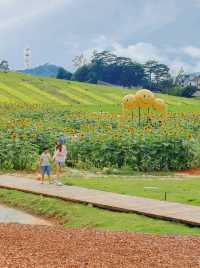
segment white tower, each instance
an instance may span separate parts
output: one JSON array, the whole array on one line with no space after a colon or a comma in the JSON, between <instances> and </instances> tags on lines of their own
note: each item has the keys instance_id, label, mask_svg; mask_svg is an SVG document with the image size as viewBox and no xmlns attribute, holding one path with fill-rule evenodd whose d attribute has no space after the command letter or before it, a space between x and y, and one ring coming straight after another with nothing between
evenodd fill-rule
<instances>
[{"instance_id":1,"label":"white tower","mask_svg":"<svg viewBox=\"0 0 200 268\"><path fill-rule=\"evenodd\" d=\"M24 51L24 64L26 69L30 69L31 67L31 49L29 48L25 48Z\"/></svg>"}]
</instances>

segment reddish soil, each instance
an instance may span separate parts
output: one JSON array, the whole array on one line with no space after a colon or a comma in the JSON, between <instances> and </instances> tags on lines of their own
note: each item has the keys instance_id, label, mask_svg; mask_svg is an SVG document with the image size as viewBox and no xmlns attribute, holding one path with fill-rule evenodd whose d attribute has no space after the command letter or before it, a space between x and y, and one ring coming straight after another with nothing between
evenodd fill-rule
<instances>
[{"instance_id":1,"label":"reddish soil","mask_svg":"<svg viewBox=\"0 0 200 268\"><path fill-rule=\"evenodd\" d=\"M151 235L135 234L119 232L108 232L80 229L66 229L59 227L32 226L28 225L6 225L0 224L0 267L21 268L60 268L64 267L68 268L105 268L141 268L174 267L178 268L191 267L193 268L200 267L200 238L196 237L182 236L169 236Z\"/></svg>"},{"instance_id":2,"label":"reddish soil","mask_svg":"<svg viewBox=\"0 0 200 268\"><path fill-rule=\"evenodd\" d=\"M196 168L194 169L179 171L176 172L180 174L191 175L200 175L200 168Z\"/></svg>"}]
</instances>

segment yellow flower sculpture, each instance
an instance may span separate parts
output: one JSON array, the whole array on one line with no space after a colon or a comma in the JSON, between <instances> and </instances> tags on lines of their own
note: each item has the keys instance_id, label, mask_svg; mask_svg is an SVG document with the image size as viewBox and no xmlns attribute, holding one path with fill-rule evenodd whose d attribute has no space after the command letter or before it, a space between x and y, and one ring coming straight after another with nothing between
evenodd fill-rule
<instances>
[{"instance_id":1,"label":"yellow flower sculpture","mask_svg":"<svg viewBox=\"0 0 200 268\"><path fill-rule=\"evenodd\" d=\"M166 109L166 106L164 100L158 98L154 100L153 105L153 109L158 112L160 113L164 113Z\"/></svg>"},{"instance_id":2,"label":"yellow flower sculpture","mask_svg":"<svg viewBox=\"0 0 200 268\"><path fill-rule=\"evenodd\" d=\"M155 99L154 95L150 90L142 89L137 92L135 96L136 96L137 101L139 109L140 108L151 108L153 103Z\"/></svg>"},{"instance_id":3,"label":"yellow flower sculpture","mask_svg":"<svg viewBox=\"0 0 200 268\"><path fill-rule=\"evenodd\" d=\"M123 98L122 103L123 108L131 110L131 109L138 108L137 99L135 95L130 95L132 94L128 95L127 95Z\"/></svg>"},{"instance_id":4,"label":"yellow flower sculpture","mask_svg":"<svg viewBox=\"0 0 200 268\"><path fill-rule=\"evenodd\" d=\"M151 91L146 89L141 89L143 90L139 90L135 95L131 94L125 96L122 101L122 105L124 109L130 110L138 108L140 113L140 109L148 108L152 108L156 111L160 113L164 113L166 109L166 106L164 100L157 98L155 98L155 96Z\"/></svg>"}]
</instances>

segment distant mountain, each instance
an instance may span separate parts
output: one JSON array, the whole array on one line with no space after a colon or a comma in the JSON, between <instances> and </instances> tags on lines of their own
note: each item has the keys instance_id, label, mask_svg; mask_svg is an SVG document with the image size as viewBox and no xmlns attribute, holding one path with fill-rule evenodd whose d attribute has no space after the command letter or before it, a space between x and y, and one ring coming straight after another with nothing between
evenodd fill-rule
<instances>
[{"instance_id":1,"label":"distant mountain","mask_svg":"<svg viewBox=\"0 0 200 268\"><path fill-rule=\"evenodd\" d=\"M57 77L58 72L61 67L51 64L47 64L49 63L42 65L31 69L27 69L18 71L18 72L26 74L29 74L34 76L38 76L53 77L53 78Z\"/></svg>"}]
</instances>

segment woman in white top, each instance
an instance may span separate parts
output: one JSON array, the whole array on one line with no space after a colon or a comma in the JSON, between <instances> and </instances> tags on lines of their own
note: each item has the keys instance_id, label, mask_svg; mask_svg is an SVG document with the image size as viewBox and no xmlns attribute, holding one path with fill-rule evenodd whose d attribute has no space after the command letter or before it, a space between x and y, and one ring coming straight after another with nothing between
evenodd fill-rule
<instances>
[{"instance_id":1,"label":"woman in white top","mask_svg":"<svg viewBox=\"0 0 200 268\"><path fill-rule=\"evenodd\" d=\"M66 146L61 144L58 144L56 147L53 158L55 162L56 166L56 172L57 180L58 180L60 175L62 171L62 167L66 164L65 163L67 157L67 153Z\"/></svg>"}]
</instances>

